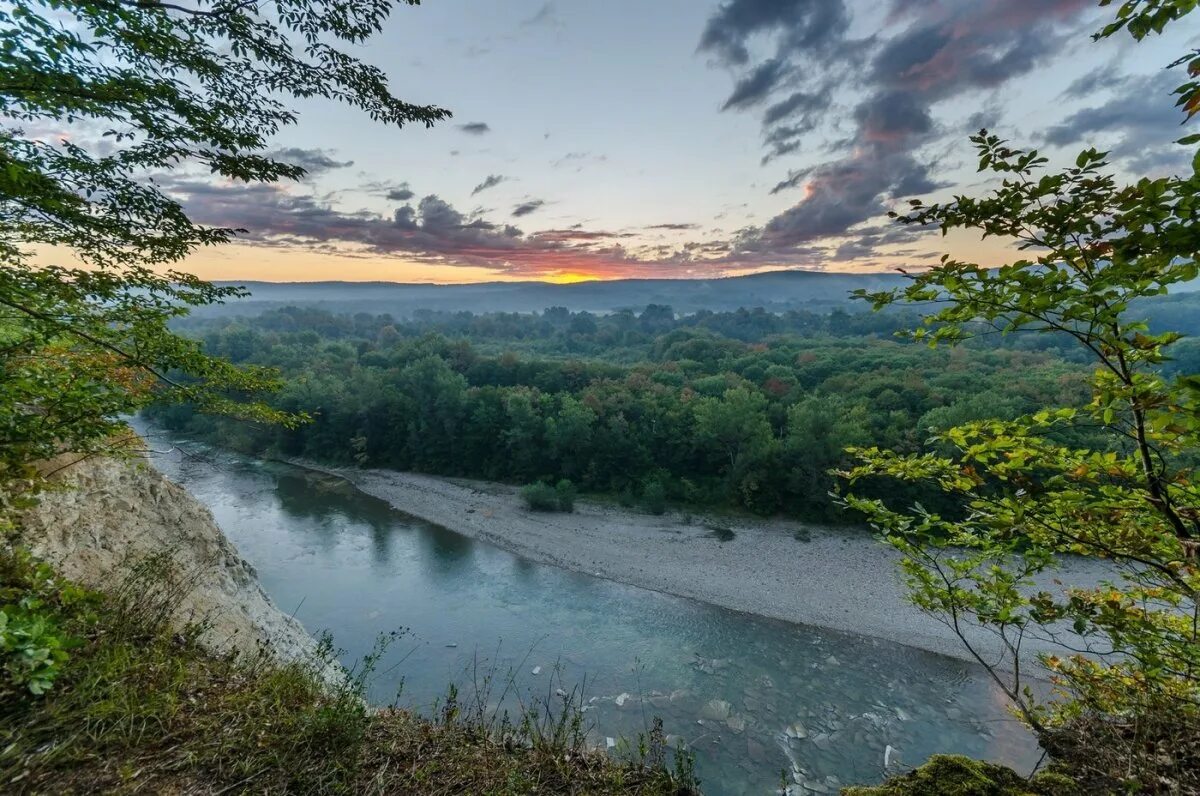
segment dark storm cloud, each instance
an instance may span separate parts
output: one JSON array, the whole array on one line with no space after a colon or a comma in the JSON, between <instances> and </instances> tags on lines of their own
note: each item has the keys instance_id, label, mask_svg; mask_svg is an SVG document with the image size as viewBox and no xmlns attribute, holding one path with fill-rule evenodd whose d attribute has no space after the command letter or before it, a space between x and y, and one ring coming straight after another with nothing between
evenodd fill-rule
<instances>
[{"instance_id":1,"label":"dark storm cloud","mask_svg":"<svg viewBox=\"0 0 1200 796\"><path fill-rule=\"evenodd\" d=\"M536 199L520 203L513 208L512 212L512 216L517 217L521 217L529 215L541 208L545 204L544 200Z\"/></svg>"},{"instance_id":2,"label":"dark storm cloud","mask_svg":"<svg viewBox=\"0 0 1200 796\"><path fill-rule=\"evenodd\" d=\"M496 186L508 179L502 175L489 175L471 191L473 196L483 191Z\"/></svg>"},{"instance_id":3,"label":"dark storm cloud","mask_svg":"<svg viewBox=\"0 0 1200 796\"><path fill-rule=\"evenodd\" d=\"M353 161L341 161L334 159L328 151L320 149L311 149L288 147L266 153L270 158L303 168L308 177L314 177L326 172L347 167L353 165Z\"/></svg>"},{"instance_id":4,"label":"dark storm cloud","mask_svg":"<svg viewBox=\"0 0 1200 796\"><path fill-rule=\"evenodd\" d=\"M458 128L465 133L472 135L483 135L491 131L490 126L484 122L470 122L464 124L458 125Z\"/></svg>"},{"instance_id":5,"label":"dark storm cloud","mask_svg":"<svg viewBox=\"0 0 1200 796\"><path fill-rule=\"evenodd\" d=\"M772 194L803 186L805 198L760 227L742 233L737 244L745 252L783 252L825 239L844 237L865 222L882 215L895 199L929 192L940 186L933 176L936 164L920 153L941 135L931 113L932 104L972 91L988 90L1026 73L1058 52L1091 0L1031 0L1017 4L1006 0L894 0L889 21L900 32L866 39L850 38L848 13L842 0L770 2L763 0L728 0L713 13L699 45L739 73L728 107L739 110L769 101L763 116L764 164L802 149L825 148L832 157L814 167L792 170L773 187ZM852 110L854 132L831 139L817 136L831 107L832 85L846 95L861 97ZM752 60L751 40L774 42L774 52L758 64ZM859 247L843 246L843 252L874 250L880 243L868 240Z\"/></svg>"},{"instance_id":6,"label":"dark storm cloud","mask_svg":"<svg viewBox=\"0 0 1200 796\"><path fill-rule=\"evenodd\" d=\"M406 184L390 189L386 194L386 199L393 201L406 201L410 200L415 196L415 192L410 189Z\"/></svg>"}]
</instances>

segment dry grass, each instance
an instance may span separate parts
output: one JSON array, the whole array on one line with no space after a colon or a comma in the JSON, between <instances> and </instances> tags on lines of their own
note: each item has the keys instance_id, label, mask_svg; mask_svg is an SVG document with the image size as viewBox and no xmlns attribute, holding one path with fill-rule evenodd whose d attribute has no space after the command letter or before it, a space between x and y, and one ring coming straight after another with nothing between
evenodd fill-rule
<instances>
[{"instance_id":1,"label":"dry grass","mask_svg":"<svg viewBox=\"0 0 1200 796\"><path fill-rule=\"evenodd\" d=\"M1148 705L1134 716L1083 714L1064 726L1048 733L1043 742L1057 763L1081 783L1087 793L1134 793L1158 796L1189 796L1200 793L1200 720L1194 704Z\"/></svg>"}]
</instances>

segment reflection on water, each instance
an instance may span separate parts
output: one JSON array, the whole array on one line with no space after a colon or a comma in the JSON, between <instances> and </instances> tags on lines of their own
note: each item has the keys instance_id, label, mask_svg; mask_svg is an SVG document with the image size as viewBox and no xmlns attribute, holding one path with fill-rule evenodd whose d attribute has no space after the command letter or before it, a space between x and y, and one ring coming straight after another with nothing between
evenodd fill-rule
<instances>
[{"instance_id":1,"label":"reflection on water","mask_svg":"<svg viewBox=\"0 0 1200 796\"><path fill-rule=\"evenodd\" d=\"M783 768L807 784L797 793L835 793L840 785L881 780L885 753L911 766L935 752L963 753L1028 767L1035 757L1031 739L1005 712L1003 699L978 671L959 661L888 643L757 618L545 566L404 515L338 479L279 464L242 461L211 451L202 457L159 456L154 463L204 503L258 573L268 594L315 632L329 629L350 663L366 653L379 633L403 627L411 629L381 664L371 698L390 702L402 685L400 704L427 711L451 681L466 682L474 665L514 672L519 690L544 695L552 672L558 671L568 688L586 683L587 716L598 738L637 735L655 715L663 718L668 732L692 746L708 794L772 794Z\"/></svg>"}]
</instances>

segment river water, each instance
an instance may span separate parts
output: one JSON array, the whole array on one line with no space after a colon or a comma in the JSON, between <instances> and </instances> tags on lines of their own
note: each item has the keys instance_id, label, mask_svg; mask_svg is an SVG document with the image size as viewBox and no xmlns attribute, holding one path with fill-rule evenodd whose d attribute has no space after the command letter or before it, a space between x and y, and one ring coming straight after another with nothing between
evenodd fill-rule
<instances>
[{"instance_id":1,"label":"river water","mask_svg":"<svg viewBox=\"0 0 1200 796\"><path fill-rule=\"evenodd\" d=\"M796 793L836 793L840 785L876 783L883 778L885 752L894 765L913 766L935 753L963 753L1029 769L1038 756L1031 738L1006 711L1003 697L976 666L895 644L750 616L539 564L405 515L339 479L283 464L245 459L181 441L180 448L152 457L155 465L209 508L226 534L256 569L267 594L314 633L330 631L348 666L370 651L380 633L407 629L381 659L370 685L371 700L431 712L451 682L470 696L486 673L493 674L492 702L511 684L504 704L544 700L560 688L582 694L586 721L598 743L634 737L661 716L668 734L691 747L706 794L778 794L782 769ZM153 431L150 446L162 450L175 442Z\"/></svg>"}]
</instances>

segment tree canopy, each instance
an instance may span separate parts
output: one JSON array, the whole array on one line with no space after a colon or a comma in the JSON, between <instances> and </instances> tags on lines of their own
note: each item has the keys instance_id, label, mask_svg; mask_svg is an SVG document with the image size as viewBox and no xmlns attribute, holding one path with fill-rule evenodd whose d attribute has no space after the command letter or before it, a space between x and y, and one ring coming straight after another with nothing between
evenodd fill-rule
<instances>
[{"instance_id":1,"label":"tree canopy","mask_svg":"<svg viewBox=\"0 0 1200 796\"><path fill-rule=\"evenodd\" d=\"M239 231L195 224L164 183L169 175L263 183L301 178L305 169L281 159L269 149L277 132L297 121L293 101L316 97L344 103L385 125L432 124L450 114L439 107L409 104L392 95L385 74L346 51L380 31L395 4L389 0L195 0L183 4L150 0L16 0L0 9L0 142L0 479L9 487L29 481L32 461L66 448L84 452L105 444L116 427L116 418L166 394L214 410L278 423L298 420L252 399L255 394L277 385L273 375L261 369L236 367L205 354L195 341L172 334L167 324L193 307L240 295L236 288L216 287L175 268L196 248L229 242Z\"/></svg>"}]
</instances>

